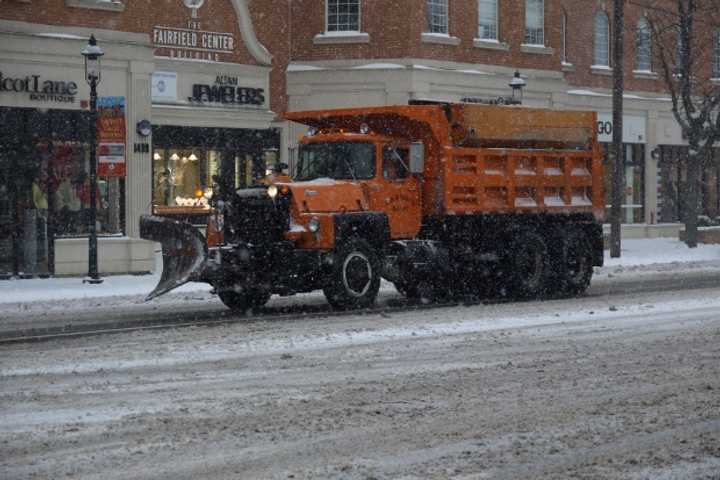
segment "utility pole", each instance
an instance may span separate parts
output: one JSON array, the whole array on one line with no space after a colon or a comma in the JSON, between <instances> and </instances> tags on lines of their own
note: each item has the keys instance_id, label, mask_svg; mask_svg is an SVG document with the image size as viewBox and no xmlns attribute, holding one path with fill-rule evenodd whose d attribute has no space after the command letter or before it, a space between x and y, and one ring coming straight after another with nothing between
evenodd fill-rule
<instances>
[{"instance_id":1,"label":"utility pole","mask_svg":"<svg viewBox=\"0 0 720 480\"><path fill-rule=\"evenodd\" d=\"M621 211L623 188L624 151L623 144L623 104L624 82L623 54L624 46L624 9L623 0L614 0L613 39L613 149L614 155L612 165L612 183L610 220L611 224L610 243L610 256L618 259L621 255Z\"/></svg>"}]
</instances>

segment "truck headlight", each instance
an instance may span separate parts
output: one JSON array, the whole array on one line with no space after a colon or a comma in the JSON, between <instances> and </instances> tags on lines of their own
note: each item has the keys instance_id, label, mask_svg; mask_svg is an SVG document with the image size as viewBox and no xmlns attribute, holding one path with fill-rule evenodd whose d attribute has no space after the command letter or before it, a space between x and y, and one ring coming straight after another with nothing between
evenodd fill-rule
<instances>
[{"instance_id":1,"label":"truck headlight","mask_svg":"<svg viewBox=\"0 0 720 480\"><path fill-rule=\"evenodd\" d=\"M319 230L320 226L320 222L318 218L317 217L313 217L309 220L308 224L308 228L310 232L315 233Z\"/></svg>"},{"instance_id":2,"label":"truck headlight","mask_svg":"<svg viewBox=\"0 0 720 480\"><path fill-rule=\"evenodd\" d=\"M269 196L273 199L275 199L277 196L279 191L277 186L275 185L270 185L268 188L267 192Z\"/></svg>"}]
</instances>

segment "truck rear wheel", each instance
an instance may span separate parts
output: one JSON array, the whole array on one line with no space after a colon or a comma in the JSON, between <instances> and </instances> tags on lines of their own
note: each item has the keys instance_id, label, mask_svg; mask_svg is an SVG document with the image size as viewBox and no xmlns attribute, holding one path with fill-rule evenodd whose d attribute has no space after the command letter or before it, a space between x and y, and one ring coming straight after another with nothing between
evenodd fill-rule
<instances>
[{"instance_id":1,"label":"truck rear wheel","mask_svg":"<svg viewBox=\"0 0 720 480\"><path fill-rule=\"evenodd\" d=\"M516 234L504 263L509 267L504 273L508 278L508 285L510 295L522 298L535 298L540 296L546 288L549 271L547 246L540 235L530 232Z\"/></svg>"},{"instance_id":2,"label":"truck rear wheel","mask_svg":"<svg viewBox=\"0 0 720 480\"><path fill-rule=\"evenodd\" d=\"M580 232L573 232L567 238L564 245L562 280L562 285L563 293L570 295L579 295L585 292L589 286L593 272L593 263L591 246L589 241L585 235Z\"/></svg>"},{"instance_id":3,"label":"truck rear wheel","mask_svg":"<svg viewBox=\"0 0 720 480\"><path fill-rule=\"evenodd\" d=\"M261 289L246 289L241 292L238 292L234 290L219 290L218 295L222 302L229 308L236 311L244 312L252 308L258 308L264 306L269 300L272 295L268 292Z\"/></svg>"},{"instance_id":4,"label":"truck rear wheel","mask_svg":"<svg viewBox=\"0 0 720 480\"><path fill-rule=\"evenodd\" d=\"M375 302L380 286L381 265L377 255L367 241L357 238L345 242L338 247L335 253L335 258L330 272L328 281L323 290L328 301L334 308L341 309L366 308L370 306Z\"/></svg>"}]
</instances>

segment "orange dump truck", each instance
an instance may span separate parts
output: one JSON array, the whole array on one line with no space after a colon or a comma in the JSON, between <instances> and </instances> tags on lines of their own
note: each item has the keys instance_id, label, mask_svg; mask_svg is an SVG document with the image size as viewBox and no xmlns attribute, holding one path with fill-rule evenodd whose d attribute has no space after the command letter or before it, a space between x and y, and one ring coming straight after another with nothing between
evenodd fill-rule
<instances>
[{"instance_id":1,"label":"orange dump truck","mask_svg":"<svg viewBox=\"0 0 720 480\"><path fill-rule=\"evenodd\" d=\"M601 217L603 212L602 167L594 113L503 106L429 103L421 104L287 113L286 118L310 127L300 143L296 168L290 180L238 190L221 178L213 199L214 210L205 237L191 226L151 216L141 219L141 236L163 244L164 270L160 284L148 297L159 295L189 280L209 282L226 305L241 310L262 305L274 294L284 295L321 289L335 308L362 308L374 303L383 276L407 297L444 298L454 295L504 295L531 297L580 294L588 287L594 267L603 262Z\"/></svg>"}]
</instances>

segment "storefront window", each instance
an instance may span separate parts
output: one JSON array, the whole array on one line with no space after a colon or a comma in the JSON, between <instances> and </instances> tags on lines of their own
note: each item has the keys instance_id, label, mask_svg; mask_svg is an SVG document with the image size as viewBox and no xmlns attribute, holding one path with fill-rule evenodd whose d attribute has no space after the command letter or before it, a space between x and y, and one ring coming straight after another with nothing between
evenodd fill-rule
<instances>
[{"instance_id":1,"label":"storefront window","mask_svg":"<svg viewBox=\"0 0 720 480\"><path fill-rule=\"evenodd\" d=\"M668 146L659 146L660 154L658 162L658 169L660 178L658 188L659 216L659 222L667 223L684 222L687 216L687 202L686 198L687 186L687 178L686 174L688 153L688 146ZM713 156L703 169L699 189L699 212L701 224L715 225L720 223L720 149L715 148L713 152Z\"/></svg>"},{"instance_id":2,"label":"storefront window","mask_svg":"<svg viewBox=\"0 0 720 480\"><path fill-rule=\"evenodd\" d=\"M158 215L167 215L203 225L210 210L210 201L215 188L220 188L228 191L248 187L255 184L265 176L267 166L278 162L279 142L279 131L270 129L265 130L182 127L178 126L153 126L152 180L153 212Z\"/></svg>"},{"instance_id":3,"label":"storefront window","mask_svg":"<svg viewBox=\"0 0 720 480\"><path fill-rule=\"evenodd\" d=\"M91 186L89 173L90 149L89 144L77 142L54 142L50 143L39 143L36 147L36 153L39 160L30 193L35 207L39 210L47 210L53 221L54 233L57 237L84 235L88 233L90 228ZM120 191L124 182L117 178L98 177L96 196L96 226L98 234L121 234L122 230L120 221L121 205Z\"/></svg>"},{"instance_id":4,"label":"storefront window","mask_svg":"<svg viewBox=\"0 0 720 480\"><path fill-rule=\"evenodd\" d=\"M89 135L87 113L78 111L0 108L0 123L3 127L3 134L0 140L0 278L16 275L27 277L54 273L54 240L88 235L90 216L90 181L89 177L90 149L87 139ZM124 229L124 178L97 177L97 232L101 235L121 235Z\"/></svg>"},{"instance_id":5,"label":"storefront window","mask_svg":"<svg viewBox=\"0 0 720 480\"><path fill-rule=\"evenodd\" d=\"M209 199L212 195L213 179L218 173L219 165L219 153L214 150L204 150L198 147L187 149L155 149L153 155L153 175L154 179L153 192L153 200L157 214L162 212L165 207L186 207L192 209L207 210L209 206Z\"/></svg>"},{"instance_id":6,"label":"storefront window","mask_svg":"<svg viewBox=\"0 0 720 480\"><path fill-rule=\"evenodd\" d=\"M624 159L623 178L622 184L623 188L621 210L621 223L644 223L645 219L644 204L645 199L644 184L645 173L644 164L644 155L645 146L641 144L623 144L625 157ZM604 186L606 210L605 215L606 220L610 218L610 210L612 202L612 157L610 153L612 149L612 144L602 143L603 150L604 180Z\"/></svg>"}]
</instances>

